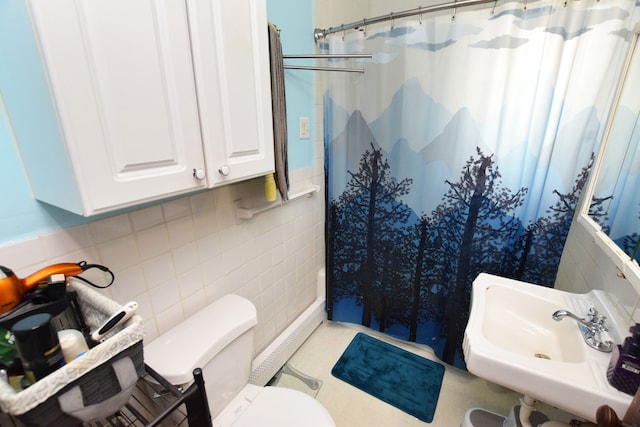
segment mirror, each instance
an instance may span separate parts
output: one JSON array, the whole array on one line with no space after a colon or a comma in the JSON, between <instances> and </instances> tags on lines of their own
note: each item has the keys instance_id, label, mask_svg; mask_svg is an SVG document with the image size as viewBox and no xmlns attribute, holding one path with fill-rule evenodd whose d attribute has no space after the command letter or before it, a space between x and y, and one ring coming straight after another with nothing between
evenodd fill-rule
<instances>
[{"instance_id":1,"label":"mirror","mask_svg":"<svg viewBox=\"0 0 640 427\"><path fill-rule=\"evenodd\" d=\"M597 178L588 213L590 218L594 220L617 246L627 255L633 259L640 260L640 252L638 248L640 244L640 55L638 43L639 33L634 33L618 90L604 136L602 152L599 162L593 172Z\"/></svg>"}]
</instances>

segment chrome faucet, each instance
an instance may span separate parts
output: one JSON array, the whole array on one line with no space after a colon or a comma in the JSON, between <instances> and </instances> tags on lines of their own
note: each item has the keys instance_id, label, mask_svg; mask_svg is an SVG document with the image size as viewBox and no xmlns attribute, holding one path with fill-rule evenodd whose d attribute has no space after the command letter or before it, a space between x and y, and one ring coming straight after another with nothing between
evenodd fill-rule
<instances>
[{"instance_id":1,"label":"chrome faucet","mask_svg":"<svg viewBox=\"0 0 640 427\"><path fill-rule=\"evenodd\" d=\"M566 310L558 310L552 314L552 318L557 321L561 320L565 317L570 317L576 321L580 330L584 340L588 346L602 352L610 352L614 349L614 344L608 333L608 329L604 324L606 317L600 315L594 307L590 307L586 318L581 318L574 314Z\"/></svg>"}]
</instances>

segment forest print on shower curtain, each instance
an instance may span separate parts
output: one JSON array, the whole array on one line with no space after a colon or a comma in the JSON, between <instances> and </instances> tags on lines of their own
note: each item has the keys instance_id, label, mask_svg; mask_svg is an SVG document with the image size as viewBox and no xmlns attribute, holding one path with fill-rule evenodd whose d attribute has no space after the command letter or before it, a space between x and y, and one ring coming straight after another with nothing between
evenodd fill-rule
<instances>
[{"instance_id":1,"label":"forest print on shower curtain","mask_svg":"<svg viewBox=\"0 0 640 427\"><path fill-rule=\"evenodd\" d=\"M588 1L531 1L497 2L479 10L458 10L335 33L319 43L323 53L372 53L373 60L331 60L330 67L364 67L365 74L326 73L324 103L327 200L327 269L328 313L332 320L360 323L399 338L429 344L443 361L464 368L462 342L468 316L471 284L480 271L552 287L579 196L597 152L628 44L638 15L634 2L621 0Z\"/></svg>"}]
</instances>

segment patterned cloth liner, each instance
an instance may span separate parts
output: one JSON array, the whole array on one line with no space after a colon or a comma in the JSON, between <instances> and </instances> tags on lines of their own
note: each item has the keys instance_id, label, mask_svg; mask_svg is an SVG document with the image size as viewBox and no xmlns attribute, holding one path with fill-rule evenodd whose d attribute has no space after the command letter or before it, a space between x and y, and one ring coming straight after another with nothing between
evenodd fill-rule
<instances>
[{"instance_id":1,"label":"patterned cloth liner","mask_svg":"<svg viewBox=\"0 0 640 427\"><path fill-rule=\"evenodd\" d=\"M0 380L0 408L3 412L13 415L20 415L38 406L67 385L141 340L144 332L143 321L139 315L134 315L119 329L115 329L106 340L83 355L67 364L34 384L25 390L17 392L8 384ZM119 309L121 305L99 293L78 280L71 277L69 285L69 289L77 292L80 307L88 327L93 330L100 326Z\"/></svg>"}]
</instances>

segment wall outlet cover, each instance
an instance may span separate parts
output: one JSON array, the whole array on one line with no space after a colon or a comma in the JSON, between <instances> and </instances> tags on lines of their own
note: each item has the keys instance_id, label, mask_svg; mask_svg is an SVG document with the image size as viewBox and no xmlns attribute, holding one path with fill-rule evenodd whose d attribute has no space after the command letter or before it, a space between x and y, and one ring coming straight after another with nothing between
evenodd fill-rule
<instances>
[{"instance_id":1,"label":"wall outlet cover","mask_svg":"<svg viewBox=\"0 0 640 427\"><path fill-rule=\"evenodd\" d=\"M310 137L310 118L308 117L300 117L299 120L299 138L302 139L309 139Z\"/></svg>"}]
</instances>

